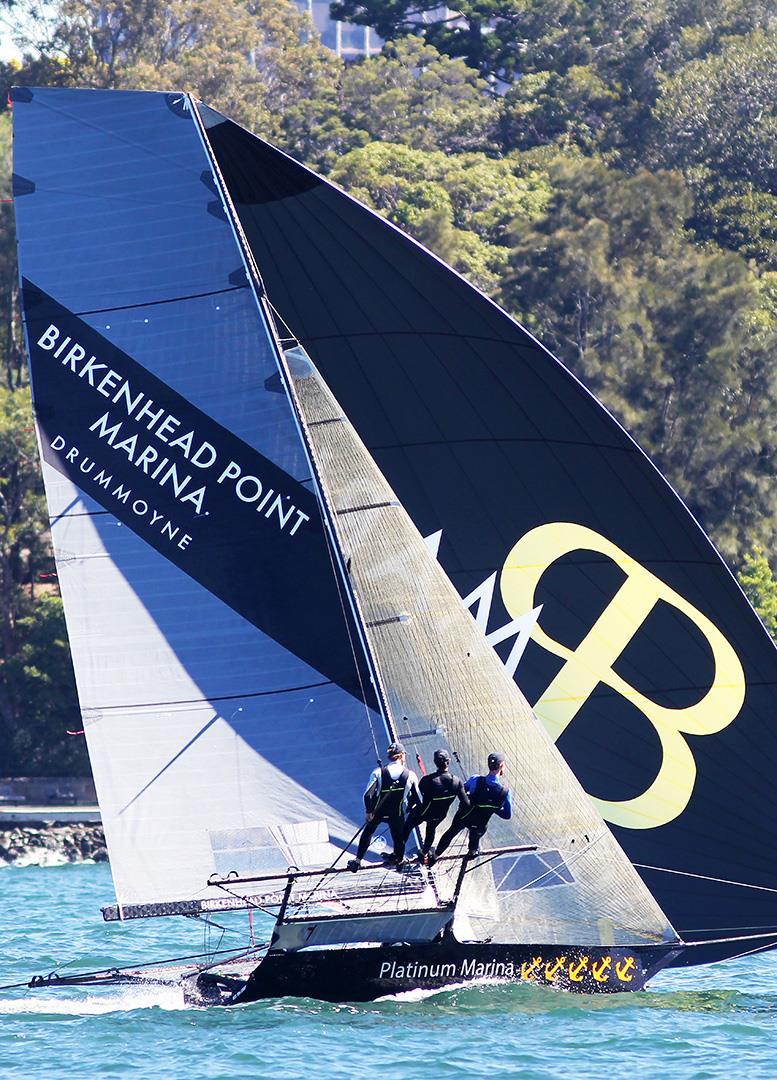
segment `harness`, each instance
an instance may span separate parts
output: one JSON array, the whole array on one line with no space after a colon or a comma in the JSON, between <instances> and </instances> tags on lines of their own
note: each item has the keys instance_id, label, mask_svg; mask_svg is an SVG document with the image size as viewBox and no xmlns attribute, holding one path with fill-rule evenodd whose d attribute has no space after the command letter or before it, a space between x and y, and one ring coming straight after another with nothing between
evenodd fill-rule
<instances>
[{"instance_id":1,"label":"harness","mask_svg":"<svg viewBox=\"0 0 777 1080\"><path fill-rule=\"evenodd\" d=\"M485 828L491 817L501 806L507 794L507 789L500 784L495 786L489 785L484 776L479 776L472 797L472 804L469 810L462 814L460 820L466 822L467 827Z\"/></svg>"},{"instance_id":2,"label":"harness","mask_svg":"<svg viewBox=\"0 0 777 1080\"><path fill-rule=\"evenodd\" d=\"M381 772L381 789L375 804L374 813L386 818L397 817L401 816L406 787L410 772L405 768L396 779L392 778L387 767L382 767Z\"/></svg>"},{"instance_id":3,"label":"harness","mask_svg":"<svg viewBox=\"0 0 777 1080\"><path fill-rule=\"evenodd\" d=\"M458 798L458 793L455 789L443 795L437 796L433 796L425 805L423 813L424 818L428 815L435 820L441 820L446 817L451 803Z\"/></svg>"}]
</instances>

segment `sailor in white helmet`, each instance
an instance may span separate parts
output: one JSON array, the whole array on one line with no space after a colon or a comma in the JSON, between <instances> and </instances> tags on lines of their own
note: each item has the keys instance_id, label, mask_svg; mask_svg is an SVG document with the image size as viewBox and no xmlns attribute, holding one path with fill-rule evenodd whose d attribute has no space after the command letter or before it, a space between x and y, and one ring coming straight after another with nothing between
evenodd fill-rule
<instances>
[{"instance_id":1,"label":"sailor in white helmet","mask_svg":"<svg viewBox=\"0 0 777 1080\"><path fill-rule=\"evenodd\" d=\"M407 812L421 803L418 787L418 779L415 773L406 767L406 751L400 742L394 742L387 749L388 765L375 768L370 776L364 795L366 818L357 849L356 857L348 862L347 867L354 872L358 870L375 832L382 823L388 824L394 845L392 854L383 858L386 863L401 867L404 862L405 838L405 820Z\"/></svg>"}]
</instances>

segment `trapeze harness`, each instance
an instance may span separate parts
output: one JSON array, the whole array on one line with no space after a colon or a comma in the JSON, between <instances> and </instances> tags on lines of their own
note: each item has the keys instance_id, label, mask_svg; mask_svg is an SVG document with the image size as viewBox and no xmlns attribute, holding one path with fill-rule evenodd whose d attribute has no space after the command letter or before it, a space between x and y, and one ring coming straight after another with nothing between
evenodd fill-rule
<instances>
[{"instance_id":1,"label":"trapeze harness","mask_svg":"<svg viewBox=\"0 0 777 1080\"><path fill-rule=\"evenodd\" d=\"M466 809L462 797L466 798L462 781L448 772L440 772L421 778L420 787L423 803L409 815L405 828L405 838L407 839L413 829L426 822L426 833L422 848L424 855L428 852L433 843L437 828L447 816L452 802L458 798L462 803L462 810Z\"/></svg>"},{"instance_id":2,"label":"trapeze harness","mask_svg":"<svg viewBox=\"0 0 777 1080\"><path fill-rule=\"evenodd\" d=\"M437 852L438 857L444 852L457 834L465 828L469 830L469 849L471 853L476 851L480 840L486 831L491 817L499 810L509 790L500 784L493 785L488 783L485 776L478 776L472 796L470 809L460 809L456 814L450 827L441 839Z\"/></svg>"},{"instance_id":3,"label":"trapeze harness","mask_svg":"<svg viewBox=\"0 0 777 1080\"><path fill-rule=\"evenodd\" d=\"M396 779L392 778L388 767L381 768L379 794L369 800L365 797L365 805L367 812L373 815L362 830L356 854L357 859L362 859L378 826L384 822L388 822L394 846L394 856L401 858L405 848L403 806L406 788L409 777L409 770L404 768Z\"/></svg>"}]
</instances>

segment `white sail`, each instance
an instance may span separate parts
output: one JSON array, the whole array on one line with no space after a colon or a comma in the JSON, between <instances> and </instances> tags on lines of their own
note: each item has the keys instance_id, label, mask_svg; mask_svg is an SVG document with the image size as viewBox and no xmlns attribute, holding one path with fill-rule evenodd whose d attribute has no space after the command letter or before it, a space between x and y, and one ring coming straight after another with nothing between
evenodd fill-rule
<instances>
[{"instance_id":1,"label":"white sail","mask_svg":"<svg viewBox=\"0 0 777 1080\"><path fill-rule=\"evenodd\" d=\"M468 889L471 920L479 934L499 942L616 944L670 940L677 936L486 640L301 346L286 353L290 378L339 545L346 560L356 604L388 704L392 725L408 748L429 760L433 746L446 745L458 755L467 774L484 772L489 751L498 750L507 756L516 810L511 822L492 818L487 839L493 845L538 844L538 855L506 856L472 875L479 879Z\"/></svg>"}]
</instances>

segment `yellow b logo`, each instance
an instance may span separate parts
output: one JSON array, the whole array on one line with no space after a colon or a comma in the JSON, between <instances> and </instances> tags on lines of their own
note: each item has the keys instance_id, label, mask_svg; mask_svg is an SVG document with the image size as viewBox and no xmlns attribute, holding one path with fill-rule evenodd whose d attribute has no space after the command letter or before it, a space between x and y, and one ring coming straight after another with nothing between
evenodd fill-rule
<instances>
[{"instance_id":1,"label":"yellow b logo","mask_svg":"<svg viewBox=\"0 0 777 1080\"><path fill-rule=\"evenodd\" d=\"M501 575L501 592L507 610L514 619L535 606L535 591L544 572L559 558L575 550L591 550L611 558L627 576L620 589L575 651L553 640L537 624L531 637L542 647L567 661L534 708L553 739L557 740L599 683L606 684L637 707L652 723L662 744L663 760L657 776L640 796L619 802L593 799L604 819L628 828L653 828L667 823L682 813L690 800L696 776L695 760L683 734L706 735L722 730L735 719L745 698L745 679L741 663L728 641L705 615L611 542L587 527L569 523L553 523L535 528L522 537L509 554ZM713 683L697 704L675 709L660 706L623 680L612 667L660 599L682 612L698 627L711 648L715 667Z\"/></svg>"}]
</instances>

